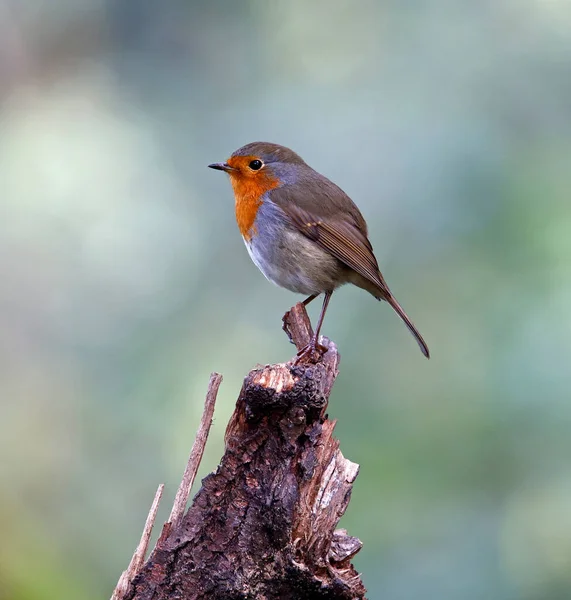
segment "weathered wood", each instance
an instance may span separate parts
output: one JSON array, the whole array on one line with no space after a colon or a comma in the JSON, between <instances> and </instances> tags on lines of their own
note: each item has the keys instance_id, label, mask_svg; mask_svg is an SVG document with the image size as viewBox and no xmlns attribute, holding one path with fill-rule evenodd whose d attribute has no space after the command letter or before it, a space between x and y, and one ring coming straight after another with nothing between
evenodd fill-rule
<instances>
[{"instance_id":1,"label":"weathered wood","mask_svg":"<svg viewBox=\"0 0 571 600\"><path fill-rule=\"evenodd\" d=\"M215 403L219 387L222 381L222 376L217 373L212 373L210 379L202 417L191 451L183 477L175 498L169 519L170 527L176 527L182 518L189 498L190 492L196 476L203 455L213 418Z\"/></svg>"},{"instance_id":2,"label":"weathered wood","mask_svg":"<svg viewBox=\"0 0 571 600\"><path fill-rule=\"evenodd\" d=\"M122 574L112 595L110 600L122 600L128 592L132 581L142 568L147 551L158 508L164 489L164 484L160 484L155 495L154 499L148 514L140 541L127 568Z\"/></svg>"},{"instance_id":3,"label":"weathered wood","mask_svg":"<svg viewBox=\"0 0 571 600\"><path fill-rule=\"evenodd\" d=\"M205 478L187 513L178 521L167 524L151 556L132 582L125 598L140 600L176 598L188 600L217 599L223 600L244 599L261 600L318 598L355 600L365 598L365 589L350 560L360 549L361 543L336 526L348 504L359 466L344 458L333 435L334 424L325 414L330 392L338 372L339 356L334 342L321 338L327 350L315 363L285 363L253 369L246 378L225 435L225 451L217 470ZM284 318L284 328L299 349L308 344L311 328L304 307L299 303Z\"/></svg>"}]
</instances>

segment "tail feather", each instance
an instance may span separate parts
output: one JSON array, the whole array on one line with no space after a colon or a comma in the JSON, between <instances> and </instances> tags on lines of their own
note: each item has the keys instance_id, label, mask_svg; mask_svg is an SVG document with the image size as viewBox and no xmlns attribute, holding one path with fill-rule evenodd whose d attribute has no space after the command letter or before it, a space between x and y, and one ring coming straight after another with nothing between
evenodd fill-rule
<instances>
[{"instance_id":1,"label":"tail feather","mask_svg":"<svg viewBox=\"0 0 571 600\"><path fill-rule=\"evenodd\" d=\"M417 329L403 309L394 297L390 294L382 297L382 299L386 300L391 306L406 325L409 330L416 340L422 352L427 359L430 358L430 355L428 347L423 338Z\"/></svg>"}]
</instances>

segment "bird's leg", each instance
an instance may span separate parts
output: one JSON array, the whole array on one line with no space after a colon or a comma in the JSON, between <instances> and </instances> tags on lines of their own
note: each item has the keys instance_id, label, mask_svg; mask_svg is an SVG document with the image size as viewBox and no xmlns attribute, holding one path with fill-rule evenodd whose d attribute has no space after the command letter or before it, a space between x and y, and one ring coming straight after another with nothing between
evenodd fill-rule
<instances>
[{"instance_id":1,"label":"bird's leg","mask_svg":"<svg viewBox=\"0 0 571 600\"><path fill-rule=\"evenodd\" d=\"M326 292L325 294L321 312L318 321L316 329L311 343L315 349L317 349L319 336L320 332L323 322L324 318L329 302L333 292Z\"/></svg>"},{"instance_id":2,"label":"bird's leg","mask_svg":"<svg viewBox=\"0 0 571 600\"><path fill-rule=\"evenodd\" d=\"M284 315L282 319L283 324L282 328L288 336L289 340L292 344L297 345L293 338L292 331L290 330L290 326L289 322L291 311L287 311ZM320 294L313 294L307 298L301 303L305 307ZM311 332L311 324L308 316L307 318L307 325L304 324L304 327L308 327ZM309 332L305 332L306 335Z\"/></svg>"},{"instance_id":3,"label":"bird's leg","mask_svg":"<svg viewBox=\"0 0 571 600\"><path fill-rule=\"evenodd\" d=\"M319 335L332 292L326 292L324 298L322 308L315 331L308 345L297 353L296 363L300 362L302 359L307 358L312 361L318 360L319 355L327 351L327 348L319 344ZM315 295L309 297L306 302L308 303L315 298Z\"/></svg>"},{"instance_id":4,"label":"bird's leg","mask_svg":"<svg viewBox=\"0 0 571 600\"><path fill-rule=\"evenodd\" d=\"M313 294L307 298L301 303L305 306L306 306L316 298L319 294Z\"/></svg>"}]
</instances>

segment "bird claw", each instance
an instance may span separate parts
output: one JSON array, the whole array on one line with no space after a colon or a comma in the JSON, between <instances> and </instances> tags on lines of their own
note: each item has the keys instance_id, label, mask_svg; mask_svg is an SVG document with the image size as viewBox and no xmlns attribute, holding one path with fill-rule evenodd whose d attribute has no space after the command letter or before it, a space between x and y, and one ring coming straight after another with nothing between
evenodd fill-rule
<instances>
[{"instance_id":1,"label":"bird claw","mask_svg":"<svg viewBox=\"0 0 571 600\"><path fill-rule=\"evenodd\" d=\"M305 362L313 363L314 364L318 362L321 357L329 348L319 343L317 339L312 339L305 347L298 351L293 363L295 365Z\"/></svg>"}]
</instances>

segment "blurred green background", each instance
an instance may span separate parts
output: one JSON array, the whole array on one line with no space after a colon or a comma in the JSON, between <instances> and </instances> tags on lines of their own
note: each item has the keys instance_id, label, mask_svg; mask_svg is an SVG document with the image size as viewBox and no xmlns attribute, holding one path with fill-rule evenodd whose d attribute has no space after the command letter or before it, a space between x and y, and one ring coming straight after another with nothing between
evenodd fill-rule
<instances>
[{"instance_id":1,"label":"blurred green background","mask_svg":"<svg viewBox=\"0 0 571 600\"><path fill-rule=\"evenodd\" d=\"M255 364L287 360L294 352L281 330L281 314L300 298L268 283L250 262L234 222L232 193L226 177L205 168L247 142L264 139L290 146L353 196L369 223L372 242L388 282L429 343L433 358L427 362L395 314L358 288L347 288L334 295L323 330L341 348L341 371L329 405L344 455L362 466L343 525L365 543L355 562L373 599L562 600L571 598L571 7L568 0L290 1L0 0L0 486L0 597L12 600L106 598L131 558L158 482L167 483L159 523L167 517L198 424L210 371L225 375L201 475L215 468L223 450L222 436L244 376Z\"/></svg>"}]
</instances>

